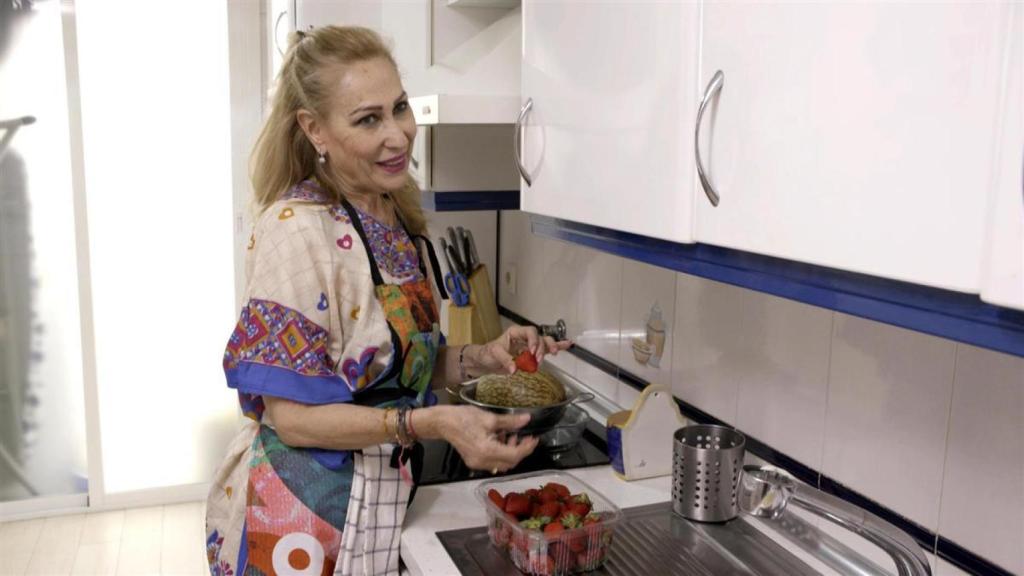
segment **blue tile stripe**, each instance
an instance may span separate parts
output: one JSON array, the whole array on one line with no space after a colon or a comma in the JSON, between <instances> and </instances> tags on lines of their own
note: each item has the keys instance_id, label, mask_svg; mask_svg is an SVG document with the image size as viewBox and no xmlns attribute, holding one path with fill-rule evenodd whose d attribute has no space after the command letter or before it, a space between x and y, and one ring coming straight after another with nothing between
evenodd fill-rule
<instances>
[{"instance_id":1,"label":"blue tile stripe","mask_svg":"<svg viewBox=\"0 0 1024 576\"><path fill-rule=\"evenodd\" d=\"M530 215L533 234L575 243L620 256L692 275L730 284L1000 352L1024 357L1024 312L986 304L976 296L892 280L702 244L680 244L538 215Z\"/></svg>"},{"instance_id":2,"label":"blue tile stripe","mask_svg":"<svg viewBox=\"0 0 1024 576\"><path fill-rule=\"evenodd\" d=\"M422 205L426 209L438 212L467 211L519 210L520 190L510 190L508 191L459 191L455 192L435 191L422 191Z\"/></svg>"},{"instance_id":3,"label":"blue tile stripe","mask_svg":"<svg viewBox=\"0 0 1024 576\"><path fill-rule=\"evenodd\" d=\"M864 509L889 522L911 535L925 551L933 553L968 573L980 576L1015 576L1009 572L967 549L933 532L879 503L758 440L745 433L747 451L769 463L786 470L802 481ZM597 368L639 391L643 389L650 383L612 362L578 345L574 345L569 352L581 360ZM689 420L702 424L715 424L731 428L735 427L678 398L674 398L684 416ZM499 304L499 313L517 324L537 326L534 322Z\"/></svg>"}]
</instances>

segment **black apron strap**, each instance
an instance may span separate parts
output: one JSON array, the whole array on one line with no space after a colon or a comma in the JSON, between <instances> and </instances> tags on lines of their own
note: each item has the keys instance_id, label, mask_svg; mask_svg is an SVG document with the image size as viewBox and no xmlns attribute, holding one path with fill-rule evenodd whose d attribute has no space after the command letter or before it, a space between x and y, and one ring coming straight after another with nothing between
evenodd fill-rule
<instances>
[{"instance_id":1,"label":"black apron strap","mask_svg":"<svg viewBox=\"0 0 1024 576\"><path fill-rule=\"evenodd\" d=\"M375 286L380 286L384 284L383 278L377 264L357 210L342 196L341 202L342 206L348 214L353 225L363 244L369 263L370 272Z\"/></svg>"},{"instance_id":2,"label":"black apron strap","mask_svg":"<svg viewBox=\"0 0 1024 576\"><path fill-rule=\"evenodd\" d=\"M449 298L444 284L443 277L435 249L430 239L425 236L420 235L412 238L420 239L426 247L434 280L440 295L443 300L448 300Z\"/></svg>"}]
</instances>

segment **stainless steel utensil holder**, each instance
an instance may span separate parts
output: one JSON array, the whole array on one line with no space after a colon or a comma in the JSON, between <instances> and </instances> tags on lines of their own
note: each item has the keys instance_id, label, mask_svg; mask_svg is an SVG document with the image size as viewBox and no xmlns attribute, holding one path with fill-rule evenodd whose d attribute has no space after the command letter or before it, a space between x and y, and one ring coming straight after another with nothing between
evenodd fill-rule
<instances>
[{"instance_id":1,"label":"stainless steel utensil holder","mask_svg":"<svg viewBox=\"0 0 1024 576\"><path fill-rule=\"evenodd\" d=\"M739 512L737 496L745 449L745 437L739 432L725 427L713 425L691 425L679 429L674 433L673 454L673 482L672 489L673 511L688 519L704 522L723 522L736 517Z\"/></svg>"}]
</instances>

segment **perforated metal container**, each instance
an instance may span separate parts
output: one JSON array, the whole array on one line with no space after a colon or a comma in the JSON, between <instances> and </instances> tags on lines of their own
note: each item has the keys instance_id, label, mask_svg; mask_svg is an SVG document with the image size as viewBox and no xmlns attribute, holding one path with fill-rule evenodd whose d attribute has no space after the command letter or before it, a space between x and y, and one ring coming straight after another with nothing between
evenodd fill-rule
<instances>
[{"instance_id":1,"label":"perforated metal container","mask_svg":"<svg viewBox=\"0 0 1024 576\"><path fill-rule=\"evenodd\" d=\"M688 519L704 522L724 522L737 516L739 512L737 497L745 450L745 437L739 432L725 427L712 425L691 425L679 429L674 433L673 454L673 483L672 488L673 510Z\"/></svg>"}]
</instances>

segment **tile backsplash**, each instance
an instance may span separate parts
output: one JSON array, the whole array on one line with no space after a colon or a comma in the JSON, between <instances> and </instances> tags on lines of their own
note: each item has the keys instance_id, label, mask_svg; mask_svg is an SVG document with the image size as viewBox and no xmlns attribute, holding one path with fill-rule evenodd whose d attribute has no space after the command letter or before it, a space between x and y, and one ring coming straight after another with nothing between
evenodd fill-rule
<instances>
[{"instance_id":1,"label":"tile backsplash","mask_svg":"<svg viewBox=\"0 0 1024 576\"><path fill-rule=\"evenodd\" d=\"M753 437L1013 573L1024 574L1024 358L1011 356L644 264L572 244L534 236L527 213L502 212L498 288L501 305L532 321L546 324L563 317L575 342L644 380L669 386L678 398L734 426ZM629 408L639 393L583 361L568 361L562 366L610 400ZM647 328L656 304L665 330L663 354L656 366L643 361L652 332ZM956 574L945 562L937 563L939 573Z\"/></svg>"}]
</instances>

